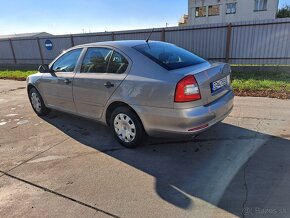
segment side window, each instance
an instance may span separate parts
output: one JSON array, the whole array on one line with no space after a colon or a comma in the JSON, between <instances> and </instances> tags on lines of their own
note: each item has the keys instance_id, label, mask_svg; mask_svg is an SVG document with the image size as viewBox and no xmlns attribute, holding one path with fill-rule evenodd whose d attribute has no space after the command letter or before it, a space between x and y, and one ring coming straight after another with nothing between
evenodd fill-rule
<instances>
[{"instance_id":1,"label":"side window","mask_svg":"<svg viewBox=\"0 0 290 218\"><path fill-rule=\"evenodd\" d=\"M204 6L200 7L196 7L195 10L195 16L198 17L205 17L206 15L206 7Z\"/></svg>"},{"instance_id":2,"label":"side window","mask_svg":"<svg viewBox=\"0 0 290 218\"><path fill-rule=\"evenodd\" d=\"M208 6L208 16L218 16L220 13L220 5L212 5Z\"/></svg>"},{"instance_id":3,"label":"side window","mask_svg":"<svg viewBox=\"0 0 290 218\"><path fill-rule=\"evenodd\" d=\"M107 72L108 65L112 54L114 52L110 49L106 48L88 48L81 67L81 72L84 73L103 73Z\"/></svg>"},{"instance_id":4,"label":"side window","mask_svg":"<svg viewBox=\"0 0 290 218\"><path fill-rule=\"evenodd\" d=\"M63 55L53 64L52 69L55 72L73 72L75 67L77 63L77 61L81 53L82 49L76 49L68 52Z\"/></svg>"},{"instance_id":5,"label":"side window","mask_svg":"<svg viewBox=\"0 0 290 218\"><path fill-rule=\"evenodd\" d=\"M227 9L226 10L226 14L235 14L236 12L236 4L238 3L227 3L226 5Z\"/></svg>"},{"instance_id":6,"label":"side window","mask_svg":"<svg viewBox=\"0 0 290 218\"><path fill-rule=\"evenodd\" d=\"M260 11L267 10L267 0L255 0L255 6L254 11Z\"/></svg>"},{"instance_id":7,"label":"side window","mask_svg":"<svg viewBox=\"0 0 290 218\"><path fill-rule=\"evenodd\" d=\"M111 58L109 66L107 72L110 73L121 74L125 72L128 66L128 62L127 59L117 52L115 50Z\"/></svg>"}]
</instances>

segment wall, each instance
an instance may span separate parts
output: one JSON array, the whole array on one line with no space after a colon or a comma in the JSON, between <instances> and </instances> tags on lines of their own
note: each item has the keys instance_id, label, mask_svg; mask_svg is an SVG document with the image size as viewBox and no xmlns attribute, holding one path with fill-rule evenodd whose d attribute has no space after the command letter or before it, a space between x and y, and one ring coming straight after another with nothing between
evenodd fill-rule
<instances>
[{"instance_id":1,"label":"wall","mask_svg":"<svg viewBox=\"0 0 290 218\"><path fill-rule=\"evenodd\" d=\"M254 11L254 0L189 0L188 12L189 16L189 25L202 24L224 23L233 22L257 20L271 19L275 19L278 8L278 0L268 0L267 7L267 11ZM221 15L217 16L195 17L195 7L207 6L211 5L220 5L220 14ZM236 14L226 14L226 3L233 3L236 2ZM207 15L208 13L208 6L207 8Z\"/></svg>"},{"instance_id":2,"label":"wall","mask_svg":"<svg viewBox=\"0 0 290 218\"><path fill-rule=\"evenodd\" d=\"M230 24L218 24L189 26L154 29L151 40L155 40L164 41L175 44L193 52L207 59L215 61L226 61L233 64L253 64L258 65L262 64L273 65L290 65L290 18L288 19L281 19L245 22L237 22ZM0 40L0 65L14 64L12 65L34 64L49 63L59 54L64 50L76 45L87 43L103 41L118 40L140 39L145 40L151 31L151 29L139 30L111 32L84 34L53 36L48 38L53 42L53 50L50 51L46 49L45 44L46 37L40 37L36 39L4 39Z\"/></svg>"}]
</instances>

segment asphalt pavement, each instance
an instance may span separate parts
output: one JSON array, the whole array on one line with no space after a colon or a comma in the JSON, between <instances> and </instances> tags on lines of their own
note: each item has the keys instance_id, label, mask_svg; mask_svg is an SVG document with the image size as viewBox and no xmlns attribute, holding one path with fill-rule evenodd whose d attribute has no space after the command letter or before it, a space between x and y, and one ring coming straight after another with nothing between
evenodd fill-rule
<instances>
[{"instance_id":1,"label":"asphalt pavement","mask_svg":"<svg viewBox=\"0 0 290 218\"><path fill-rule=\"evenodd\" d=\"M128 149L121 146L114 140L108 128L90 120L55 111L51 112L48 116L40 118L33 111L29 103L24 82L0 80L0 217L143 217L276 217L290 217L290 101L266 98L236 97L233 111L224 121L190 141L149 138L147 145L135 149Z\"/></svg>"}]
</instances>

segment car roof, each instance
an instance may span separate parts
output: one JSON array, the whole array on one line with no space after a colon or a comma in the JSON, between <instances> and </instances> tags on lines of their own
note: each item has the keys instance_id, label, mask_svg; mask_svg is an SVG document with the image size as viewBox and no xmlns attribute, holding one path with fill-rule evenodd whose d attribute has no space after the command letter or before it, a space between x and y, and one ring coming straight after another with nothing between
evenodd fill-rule
<instances>
[{"instance_id":1,"label":"car roof","mask_svg":"<svg viewBox=\"0 0 290 218\"><path fill-rule=\"evenodd\" d=\"M132 47L139 45L147 44L145 40L121 40L119 41L108 41L92 43L79 45L74 47L75 48L91 47L98 46L110 46L119 48ZM151 41L150 39L149 43L156 42L163 43L165 42L157 41Z\"/></svg>"}]
</instances>

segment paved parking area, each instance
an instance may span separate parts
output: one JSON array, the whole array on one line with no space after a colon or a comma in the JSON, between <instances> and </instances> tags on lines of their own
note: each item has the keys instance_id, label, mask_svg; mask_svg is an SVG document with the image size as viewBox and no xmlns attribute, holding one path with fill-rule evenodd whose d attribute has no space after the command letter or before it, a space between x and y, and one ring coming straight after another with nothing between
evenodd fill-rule
<instances>
[{"instance_id":1,"label":"paved parking area","mask_svg":"<svg viewBox=\"0 0 290 218\"><path fill-rule=\"evenodd\" d=\"M24 82L0 80L0 217L202 217L290 217L290 101L264 98L244 98L236 97L234 110L224 122L212 128L191 141L178 141L163 139L150 139L148 145L132 150L121 147L111 136L108 128L94 122L59 112L53 112L45 118L38 118L32 110L27 99Z\"/></svg>"}]
</instances>

